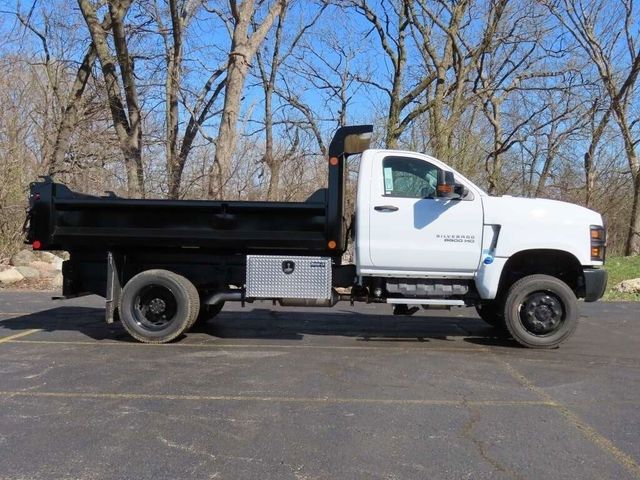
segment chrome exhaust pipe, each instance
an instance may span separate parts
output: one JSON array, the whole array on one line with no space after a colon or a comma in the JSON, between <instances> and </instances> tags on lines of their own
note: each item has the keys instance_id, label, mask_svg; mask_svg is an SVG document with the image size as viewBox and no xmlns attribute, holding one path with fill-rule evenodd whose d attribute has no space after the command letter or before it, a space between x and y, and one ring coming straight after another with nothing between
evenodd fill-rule
<instances>
[{"instance_id":1,"label":"chrome exhaust pipe","mask_svg":"<svg viewBox=\"0 0 640 480\"><path fill-rule=\"evenodd\" d=\"M207 297L203 303L207 305L215 305L227 301L237 301L244 302L244 291L240 290L227 290L229 291L216 292Z\"/></svg>"}]
</instances>

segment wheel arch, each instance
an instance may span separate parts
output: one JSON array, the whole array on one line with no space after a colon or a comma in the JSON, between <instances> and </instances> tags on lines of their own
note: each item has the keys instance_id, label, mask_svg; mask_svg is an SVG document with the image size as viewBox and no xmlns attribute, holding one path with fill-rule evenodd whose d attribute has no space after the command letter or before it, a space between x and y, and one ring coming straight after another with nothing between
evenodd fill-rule
<instances>
[{"instance_id":1,"label":"wheel arch","mask_svg":"<svg viewBox=\"0 0 640 480\"><path fill-rule=\"evenodd\" d=\"M582 264L575 255L565 250L549 249L530 249L520 251L511 256L503 266L498 285L498 295L502 294L508 290L513 283L528 275L541 274L552 276L564 282L573 290L577 297L584 297L584 276Z\"/></svg>"}]
</instances>

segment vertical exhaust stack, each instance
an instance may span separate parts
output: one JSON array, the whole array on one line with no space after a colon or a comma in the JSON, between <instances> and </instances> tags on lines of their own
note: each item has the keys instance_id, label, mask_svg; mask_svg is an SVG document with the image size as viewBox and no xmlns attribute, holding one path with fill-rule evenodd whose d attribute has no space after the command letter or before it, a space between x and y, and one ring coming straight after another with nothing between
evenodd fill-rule
<instances>
[{"instance_id":1,"label":"vertical exhaust stack","mask_svg":"<svg viewBox=\"0 0 640 480\"><path fill-rule=\"evenodd\" d=\"M336 252L343 252L346 248L346 240L347 220L344 213L346 170L348 156L361 153L370 147L373 129L372 125L343 126L337 130L329 146L329 161L327 207L327 249L329 253Z\"/></svg>"}]
</instances>

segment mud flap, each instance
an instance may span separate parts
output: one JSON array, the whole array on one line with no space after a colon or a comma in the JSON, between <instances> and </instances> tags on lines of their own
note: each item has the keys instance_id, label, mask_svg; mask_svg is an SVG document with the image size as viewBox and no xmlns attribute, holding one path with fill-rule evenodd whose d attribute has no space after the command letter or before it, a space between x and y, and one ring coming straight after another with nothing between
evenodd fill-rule
<instances>
[{"instance_id":1,"label":"mud flap","mask_svg":"<svg viewBox=\"0 0 640 480\"><path fill-rule=\"evenodd\" d=\"M107 265L107 280L106 291L105 314L105 319L108 324L114 323L117 313L117 309L120 299L122 290L118 265L116 257L112 252L108 252Z\"/></svg>"}]
</instances>

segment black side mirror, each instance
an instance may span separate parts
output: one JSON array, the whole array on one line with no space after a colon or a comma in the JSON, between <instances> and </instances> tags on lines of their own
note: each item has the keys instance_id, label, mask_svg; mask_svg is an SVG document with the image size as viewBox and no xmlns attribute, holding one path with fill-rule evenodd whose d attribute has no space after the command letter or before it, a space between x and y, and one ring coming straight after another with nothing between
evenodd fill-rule
<instances>
[{"instance_id":1,"label":"black side mirror","mask_svg":"<svg viewBox=\"0 0 640 480\"><path fill-rule=\"evenodd\" d=\"M469 192L468 188L461 184L455 184L454 188L454 192L459 195L460 198L465 198L469 193Z\"/></svg>"},{"instance_id":2,"label":"black side mirror","mask_svg":"<svg viewBox=\"0 0 640 480\"><path fill-rule=\"evenodd\" d=\"M449 171L442 170L438 170L437 175L437 196L441 198L451 198L456 195L455 188L455 181L453 172Z\"/></svg>"}]
</instances>

